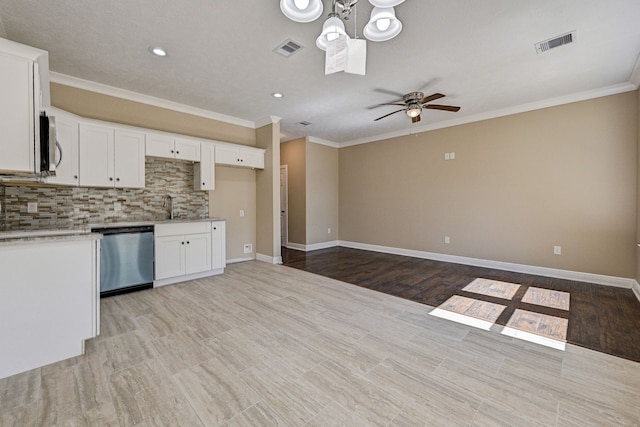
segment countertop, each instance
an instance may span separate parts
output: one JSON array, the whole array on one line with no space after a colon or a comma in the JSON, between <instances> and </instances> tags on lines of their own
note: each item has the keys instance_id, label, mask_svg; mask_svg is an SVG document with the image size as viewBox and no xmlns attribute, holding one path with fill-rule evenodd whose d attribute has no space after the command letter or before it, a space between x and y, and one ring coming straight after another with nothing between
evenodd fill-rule
<instances>
[{"instance_id":1,"label":"countertop","mask_svg":"<svg viewBox=\"0 0 640 427\"><path fill-rule=\"evenodd\" d=\"M63 229L31 229L4 231L0 232L0 245L21 242L32 242L45 240L94 239L99 239L103 236L98 233L92 232L92 229L104 228L125 227L150 225L176 223L197 222L225 221L224 218L178 218L171 220L149 220L113 222L90 224L79 227Z\"/></svg>"}]
</instances>

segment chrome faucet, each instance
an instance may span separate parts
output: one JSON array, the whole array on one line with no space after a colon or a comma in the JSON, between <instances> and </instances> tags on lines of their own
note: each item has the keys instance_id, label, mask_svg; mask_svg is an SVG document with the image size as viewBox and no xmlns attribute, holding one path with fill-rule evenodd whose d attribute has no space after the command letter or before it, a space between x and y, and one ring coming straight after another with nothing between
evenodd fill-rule
<instances>
[{"instance_id":1,"label":"chrome faucet","mask_svg":"<svg viewBox=\"0 0 640 427\"><path fill-rule=\"evenodd\" d=\"M169 201L170 217L171 221L172 220L174 219L173 202L172 196L168 195L166 195L163 200L163 208L166 208L167 206L167 200Z\"/></svg>"}]
</instances>

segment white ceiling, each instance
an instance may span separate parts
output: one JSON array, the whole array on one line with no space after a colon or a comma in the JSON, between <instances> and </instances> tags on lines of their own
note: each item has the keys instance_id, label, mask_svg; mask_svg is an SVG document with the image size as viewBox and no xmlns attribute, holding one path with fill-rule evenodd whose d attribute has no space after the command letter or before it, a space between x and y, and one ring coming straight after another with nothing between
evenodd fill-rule
<instances>
[{"instance_id":1,"label":"white ceiling","mask_svg":"<svg viewBox=\"0 0 640 427\"><path fill-rule=\"evenodd\" d=\"M282 141L307 136L344 145L433 128L565 101L630 90L639 84L638 56L640 52L640 0L408 0L395 9L404 26L402 33L393 40L380 43L368 42L367 76L340 73L324 76L324 52L315 47L315 39L330 8L330 0L324 0L324 16L310 24L290 22L279 10L279 1L129 0L0 0L0 36L49 51L51 71L245 120L254 123L271 116L281 117ZM369 110L365 107L396 99L387 92L405 93L421 89L427 94L438 92L448 95L437 103L461 106L460 112L424 111L421 123L413 124L403 112L374 123L375 118L395 110L392 105ZM533 44L573 30L577 30L577 42L537 55ZM278 55L272 50L289 37L306 47L288 59ZM359 37L372 9L367 0L360 0L357 7L357 30ZM159 59L148 52L149 46L164 46L169 56ZM353 37L354 18L347 23L347 32ZM277 91L286 95L280 100L270 95ZM301 120L313 123L305 128L297 124Z\"/></svg>"}]
</instances>

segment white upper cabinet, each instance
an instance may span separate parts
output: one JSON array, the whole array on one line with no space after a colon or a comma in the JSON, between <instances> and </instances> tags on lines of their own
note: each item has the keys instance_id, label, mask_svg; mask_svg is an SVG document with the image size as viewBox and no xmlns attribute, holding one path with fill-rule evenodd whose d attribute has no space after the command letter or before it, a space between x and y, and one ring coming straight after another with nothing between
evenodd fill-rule
<instances>
[{"instance_id":1,"label":"white upper cabinet","mask_svg":"<svg viewBox=\"0 0 640 427\"><path fill-rule=\"evenodd\" d=\"M200 142L190 140L176 137L171 135L156 133L146 133L146 156L159 157L173 159L192 161L196 162L200 161Z\"/></svg>"},{"instance_id":2,"label":"white upper cabinet","mask_svg":"<svg viewBox=\"0 0 640 427\"><path fill-rule=\"evenodd\" d=\"M59 146L59 153L57 157L59 163L56 168L56 175L47 178L46 182L53 184L79 186L79 118L70 114L66 114L56 110L53 114L55 115L56 123L56 136Z\"/></svg>"},{"instance_id":3,"label":"white upper cabinet","mask_svg":"<svg viewBox=\"0 0 640 427\"><path fill-rule=\"evenodd\" d=\"M132 130L116 128L100 124L80 122L79 130L80 150L80 186L96 187L144 188L145 182L145 137L144 133Z\"/></svg>"},{"instance_id":4,"label":"white upper cabinet","mask_svg":"<svg viewBox=\"0 0 640 427\"><path fill-rule=\"evenodd\" d=\"M255 168L260 169L264 169L264 149L235 145L216 145L215 152L215 164Z\"/></svg>"},{"instance_id":5,"label":"white upper cabinet","mask_svg":"<svg viewBox=\"0 0 640 427\"><path fill-rule=\"evenodd\" d=\"M0 38L0 145L2 152L0 159L0 173L40 173L39 154L39 112L49 107L48 56L47 52Z\"/></svg>"},{"instance_id":6,"label":"white upper cabinet","mask_svg":"<svg viewBox=\"0 0 640 427\"><path fill-rule=\"evenodd\" d=\"M194 164L194 190L215 190L215 147L213 144L201 143L201 159L199 163Z\"/></svg>"}]
</instances>

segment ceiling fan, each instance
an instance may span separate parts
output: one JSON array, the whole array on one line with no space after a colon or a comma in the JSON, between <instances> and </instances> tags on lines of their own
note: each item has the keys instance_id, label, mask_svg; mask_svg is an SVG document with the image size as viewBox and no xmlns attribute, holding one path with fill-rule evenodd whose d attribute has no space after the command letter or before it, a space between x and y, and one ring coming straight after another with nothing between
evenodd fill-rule
<instances>
[{"instance_id":1,"label":"ceiling fan","mask_svg":"<svg viewBox=\"0 0 640 427\"><path fill-rule=\"evenodd\" d=\"M391 105L403 106L403 108L377 118L373 121L377 121L402 111L405 111L408 116L411 117L413 123L419 122L421 120L420 116L423 109L430 109L456 112L460 110L461 107L436 104L428 104L432 101L445 97L445 94L435 93L425 97L423 92L412 92L405 95L401 99L392 102L379 104L376 106Z\"/></svg>"}]
</instances>

